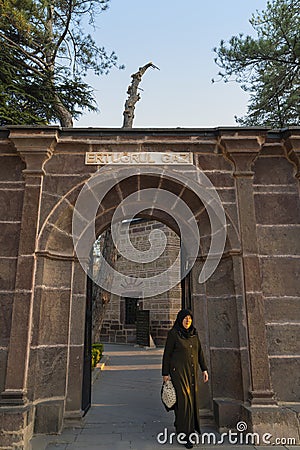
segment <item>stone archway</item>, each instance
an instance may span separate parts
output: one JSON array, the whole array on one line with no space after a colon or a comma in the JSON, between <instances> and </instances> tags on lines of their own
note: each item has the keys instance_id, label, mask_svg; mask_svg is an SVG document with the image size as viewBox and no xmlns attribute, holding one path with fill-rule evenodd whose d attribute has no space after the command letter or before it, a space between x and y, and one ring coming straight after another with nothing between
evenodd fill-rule
<instances>
[{"instance_id":1,"label":"stone archway","mask_svg":"<svg viewBox=\"0 0 300 450\"><path fill-rule=\"evenodd\" d=\"M36 285L36 300L41 297L41 290L48 292L52 287L66 293L63 299L55 304L58 309L54 317L58 320L49 327L48 322L50 313L51 297L41 302L44 306L35 325L48 339L47 343L43 340L38 343L43 346L41 359L44 363L48 359L57 360L57 364L51 368L52 379L45 379L48 385L54 387L59 372L67 374L64 379L65 387L59 386L63 398L51 400L49 393L45 390L47 396L44 401L40 397L36 409L36 432L46 432L49 428L50 418L53 423L57 420L56 431L62 427L63 419L69 419L81 416L83 371L84 332L86 297L86 277L74 253L71 227L75 201L77 197L75 193L82 189L83 182L69 191L54 207L44 223L39 235L37 258L37 270L39 281ZM202 417L206 420L212 421L215 413L217 420L221 422L221 416L226 417L227 425L231 425L240 409L240 404L246 395L244 389L247 385L247 380L243 380L242 369L242 360L244 364L244 374L248 374L247 349L240 345L240 334L245 340L246 328L237 328L244 310L242 303L238 304L237 298L241 300L240 295L236 290L235 279L241 280L241 266L237 261L234 273L232 258L240 254L240 244L233 221L228 219L228 238L223 258L212 282L216 295L212 299L216 303L219 295L218 310L224 309L223 317L228 309L226 296L234 299L237 312L233 317L227 317L232 330L232 348L226 347L235 382L225 391L229 399L224 403L221 380L216 377L210 387L202 386ZM196 315L196 325L199 329L211 370L223 375L219 358L214 355L215 348L212 336L218 336L217 330L218 318L208 316L209 283L203 288L206 292L201 299L202 287L195 281L210 244L210 222L202 203L187 187L174 182L162 174L155 176L132 177L117 185L106 197L96 219L96 236L108 227L114 212L120 201L132 192L138 191L141 187L156 188L163 186L186 200L195 214L199 211L199 223L201 227L201 246L196 265L192 270L191 287L192 306ZM177 231L176 223L166 213L154 208L150 211L143 211L142 216L159 220ZM223 287L215 281L224 278L224 272L230 275L230 282ZM41 369L35 359L31 359L30 365L33 372ZM59 352L55 358L47 356L46 346L49 352ZM49 413L50 403L53 411L52 420ZM51 332L55 338L55 342L51 342ZM220 331L219 335L224 336L224 331ZM201 314L201 310L206 310L205 314ZM63 317L64 333L61 321ZM217 285L221 291L215 290ZM40 422L44 428L39 427Z\"/></svg>"}]
</instances>

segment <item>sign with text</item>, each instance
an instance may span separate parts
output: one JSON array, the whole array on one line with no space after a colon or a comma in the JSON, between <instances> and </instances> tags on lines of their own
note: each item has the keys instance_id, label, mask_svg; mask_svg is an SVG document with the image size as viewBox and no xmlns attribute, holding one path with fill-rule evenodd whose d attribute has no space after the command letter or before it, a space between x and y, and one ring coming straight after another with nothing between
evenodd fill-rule
<instances>
[{"instance_id":1,"label":"sign with text","mask_svg":"<svg viewBox=\"0 0 300 450\"><path fill-rule=\"evenodd\" d=\"M187 152L127 152L87 152L85 158L85 165L102 165L106 164L125 165L193 165L193 153Z\"/></svg>"}]
</instances>

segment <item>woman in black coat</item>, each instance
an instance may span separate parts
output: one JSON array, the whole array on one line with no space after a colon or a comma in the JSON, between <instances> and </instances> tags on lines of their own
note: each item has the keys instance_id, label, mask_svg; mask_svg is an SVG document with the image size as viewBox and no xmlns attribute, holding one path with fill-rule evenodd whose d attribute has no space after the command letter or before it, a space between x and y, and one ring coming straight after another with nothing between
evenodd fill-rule
<instances>
[{"instance_id":1,"label":"woman in black coat","mask_svg":"<svg viewBox=\"0 0 300 450\"><path fill-rule=\"evenodd\" d=\"M203 381L206 383L208 379L207 367L198 334L192 323L193 319L192 312L186 308L178 312L177 318L171 330L169 331L164 351L162 367L163 382L171 378L176 391L177 400L174 408L175 414L175 426L177 434L182 433L186 435L185 439L188 443L184 444L186 448L193 448L188 436L196 431L200 434L199 411L199 364L203 373Z\"/></svg>"}]
</instances>

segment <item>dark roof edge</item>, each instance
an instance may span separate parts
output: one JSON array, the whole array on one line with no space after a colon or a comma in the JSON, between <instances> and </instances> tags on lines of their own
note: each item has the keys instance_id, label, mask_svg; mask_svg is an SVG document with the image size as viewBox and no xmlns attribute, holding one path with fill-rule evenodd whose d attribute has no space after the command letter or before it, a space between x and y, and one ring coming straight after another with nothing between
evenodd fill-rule
<instances>
[{"instance_id":1,"label":"dark roof edge","mask_svg":"<svg viewBox=\"0 0 300 450\"><path fill-rule=\"evenodd\" d=\"M241 127L227 126L199 128L194 127L186 128L182 127L166 128L143 128L122 128L112 127L108 128L88 127L81 127L63 128L59 126L40 126L18 125L8 126L0 127L0 134L2 136L11 130L31 130L43 132L51 130L57 130L60 136L88 136L108 136L127 135L147 135L151 136L168 135L168 136L183 135L217 136L223 133L232 133L247 134L250 132L254 134L266 134L270 136L277 136L295 131L300 132L300 127L293 126L280 129L274 129L267 127Z\"/></svg>"}]
</instances>

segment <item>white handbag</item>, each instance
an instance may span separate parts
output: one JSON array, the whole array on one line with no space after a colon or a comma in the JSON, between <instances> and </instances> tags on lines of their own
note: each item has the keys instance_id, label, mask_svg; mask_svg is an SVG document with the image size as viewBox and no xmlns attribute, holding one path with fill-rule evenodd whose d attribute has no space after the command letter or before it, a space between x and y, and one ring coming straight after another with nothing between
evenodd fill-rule
<instances>
[{"instance_id":1,"label":"white handbag","mask_svg":"<svg viewBox=\"0 0 300 450\"><path fill-rule=\"evenodd\" d=\"M170 409L171 408L175 405L176 401L176 393L175 389L171 380L169 380L164 382L162 387L161 394L162 401L166 407Z\"/></svg>"}]
</instances>

